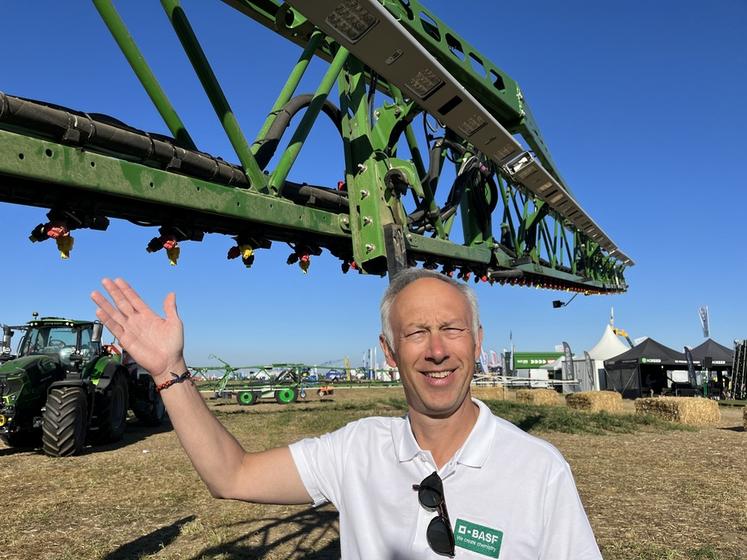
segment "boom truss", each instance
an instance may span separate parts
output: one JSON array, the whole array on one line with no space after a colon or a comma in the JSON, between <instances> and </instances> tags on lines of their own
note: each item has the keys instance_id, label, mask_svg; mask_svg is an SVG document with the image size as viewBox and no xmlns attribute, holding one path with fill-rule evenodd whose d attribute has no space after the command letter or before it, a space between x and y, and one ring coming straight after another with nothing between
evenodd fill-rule
<instances>
[{"instance_id":1,"label":"boom truss","mask_svg":"<svg viewBox=\"0 0 747 560\"><path fill-rule=\"evenodd\" d=\"M64 256L72 246L70 231L80 228L106 229L112 217L161 228L147 250L166 249L175 264L181 241L200 241L207 232L232 236L236 243L229 253L251 267L256 251L279 241L294 247L289 262L298 262L305 271L312 256L328 250L342 261L342 269L380 275L417 264L478 280L596 293L625 291L624 269L633 263L581 207L558 172L518 84L415 0L289 0L224 0L236 10L303 48L254 142L247 141L178 0L161 0L162 4L241 162L237 166L200 151L157 81L110 0L92 0L174 137L146 133L109 117L0 94L0 201L49 208L49 222L34 228L32 240L55 238ZM322 186L294 183L287 178L310 132L322 113L333 122L341 137L345 162L344 182ZM300 83L314 55L330 63L314 94L296 94ZM277 152L296 114L303 115L282 152ZM425 132L419 139L414 126L422 119ZM455 178L445 184L449 165ZM336 85L338 104L330 99Z\"/></svg>"}]
</instances>

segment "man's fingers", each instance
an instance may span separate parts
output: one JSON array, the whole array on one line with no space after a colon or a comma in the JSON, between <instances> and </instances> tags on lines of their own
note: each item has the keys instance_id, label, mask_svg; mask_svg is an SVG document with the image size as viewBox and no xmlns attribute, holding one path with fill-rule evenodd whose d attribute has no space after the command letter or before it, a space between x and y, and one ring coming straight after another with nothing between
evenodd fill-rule
<instances>
[{"instance_id":1,"label":"man's fingers","mask_svg":"<svg viewBox=\"0 0 747 560\"><path fill-rule=\"evenodd\" d=\"M167 320L179 320L178 313L176 303L176 297L174 292L170 292L164 300L163 306L164 310Z\"/></svg>"},{"instance_id":2,"label":"man's fingers","mask_svg":"<svg viewBox=\"0 0 747 560\"><path fill-rule=\"evenodd\" d=\"M105 313L107 317L116 322L123 325L127 320L127 316L122 313L116 308L98 291L91 292L91 298L98 307L101 310Z\"/></svg>"},{"instance_id":3,"label":"man's fingers","mask_svg":"<svg viewBox=\"0 0 747 560\"><path fill-rule=\"evenodd\" d=\"M117 322L105 311L100 307L95 311L96 315L106 327L115 337L115 338L120 339L124 331L123 327Z\"/></svg>"},{"instance_id":4,"label":"man's fingers","mask_svg":"<svg viewBox=\"0 0 747 560\"><path fill-rule=\"evenodd\" d=\"M103 278L102 284L120 311L126 316L132 315L136 312L129 300L123 292L121 288L116 281L113 281L107 278Z\"/></svg>"},{"instance_id":5,"label":"man's fingers","mask_svg":"<svg viewBox=\"0 0 747 560\"><path fill-rule=\"evenodd\" d=\"M114 279L114 282L120 289L124 296L136 312L143 312L150 311L150 307L145 303L139 295L122 277Z\"/></svg>"}]
</instances>

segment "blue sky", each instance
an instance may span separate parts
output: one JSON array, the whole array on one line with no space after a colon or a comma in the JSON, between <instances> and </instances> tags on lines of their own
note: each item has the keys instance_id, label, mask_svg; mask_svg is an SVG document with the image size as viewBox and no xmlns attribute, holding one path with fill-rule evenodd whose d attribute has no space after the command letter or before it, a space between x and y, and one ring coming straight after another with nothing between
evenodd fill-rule
<instances>
[{"instance_id":1,"label":"blue sky","mask_svg":"<svg viewBox=\"0 0 747 560\"><path fill-rule=\"evenodd\" d=\"M634 337L650 336L678 349L703 340L696 310L703 304L710 307L712 336L724 344L747 336L744 299L746 178L741 163L747 153L747 109L743 100L747 86L747 3L740 0L602 3L582 0L526 2L519 6L496 2L454 2L430 0L427 7L521 85L562 175L586 211L637 264L626 272L630 290L624 295L579 297L565 308L553 309L550 302L567 294L526 288L477 285L487 349L503 349L512 331L517 350L550 350L565 339L577 353L596 344L614 305L616 322ZM325 362L349 356L355 365L378 337L378 301L387 283L383 278L340 274L338 261L328 255L315 258L307 275L284 263L291 250L279 244L258 254L252 270L224 258L231 240L212 234L201 243L183 243L179 265L170 268L164 254L144 252L155 231L114 220L107 232L77 231L71 260L61 261L52 242L32 244L26 239L33 226L46 220L44 210L0 203L0 237L3 241L4 269L0 323L26 321L32 313L92 318L94 307L87 296L102 276L126 276L154 307L174 289L187 332L187 360L192 365L208 364L211 352L233 363L252 364L274 361ZM75 0L69 2L5 0L0 25L0 91L111 115L143 130L167 131L90 2ZM182 2L247 136L253 139L300 49L218 1L193 0ZM158 2L117 2L117 7L201 150L237 162ZM342 174L342 149L329 124L321 120L289 178L333 186ZM317 63L301 91L312 91L325 65Z\"/></svg>"}]
</instances>

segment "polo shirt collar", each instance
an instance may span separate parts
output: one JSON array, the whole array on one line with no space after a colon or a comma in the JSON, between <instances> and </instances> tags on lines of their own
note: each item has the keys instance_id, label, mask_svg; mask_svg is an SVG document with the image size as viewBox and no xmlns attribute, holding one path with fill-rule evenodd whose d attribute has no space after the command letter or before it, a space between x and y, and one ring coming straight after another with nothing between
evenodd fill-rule
<instances>
[{"instance_id":1,"label":"polo shirt collar","mask_svg":"<svg viewBox=\"0 0 747 560\"><path fill-rule=\"evenodd\" d=\"M456 459L458 463L475 468L481 468L487 461L493 444L496 427L494 416L488 407L480 400L472 398L473 402L478 406L479 410L478 418L473 428L462 447L456 454Z\"/></svg>"},{"instance_id":2,"label":"polo shirt collar","mask_svg":"<svg viewBox=\"0 0 747 560\"><path fill-rule=\"evenodd\" d=\"M478 468L482 467L488 459L496 427L492 413L487 406L478 399L472 398L472 401L479 407L479 414L476 422L462 447L455 454L456 461L467 466ZM409 415L405 415L402 422L392 422L391 431L396 455L399 462L406 462L412 460L422 451L415 438L410 425Z\"/></svg>"}]
</instances>

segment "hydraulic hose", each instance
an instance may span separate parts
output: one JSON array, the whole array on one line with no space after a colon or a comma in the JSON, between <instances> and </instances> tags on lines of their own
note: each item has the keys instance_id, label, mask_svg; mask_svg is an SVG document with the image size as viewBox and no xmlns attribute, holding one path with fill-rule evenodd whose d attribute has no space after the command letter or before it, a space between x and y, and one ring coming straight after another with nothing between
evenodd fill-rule
<instances>
[{"instance_id":1,"label":"hydraulic hose","mask_svg":"<svg viewBox=\"0 0 747 560\"><path fill-rule=\"evenodd\" d=\"M38 101L10 96L0 92L0 122L64 144L82 147L102 153L113 154L118 157L204 180L241 188L249 188L249 183L241 168L211 155L177 146L174 139L160 134L145 132L129 126L108 115L76 111L68 108ZM349 208L347 194L328 187L315 186L287 181L284 187L284 196L297 203L345 213ZM333 105L331 111L337 109Z\"/></svg>"},{"instance_id":2,"label":"hydraulic hose","mask_svg":"<svg viewBox=\"0 0 747 560\"><path fill-rule=\"evenodd\" d=\"M279 144L280 140L290 124L293 117L300 111L309 106L314 97L313 94L304 94L295 97L288 101L278 113L264 138L258 141L260 145L255 155L257 161L260 169L266 168L273 156ZM342 137L342 114L339 108L327 99L321 109L332 121Z\"/></svg>"}]
</instances>

